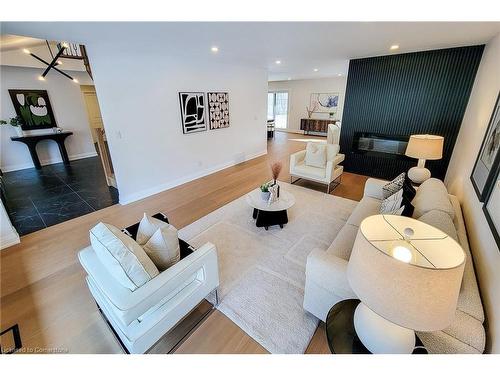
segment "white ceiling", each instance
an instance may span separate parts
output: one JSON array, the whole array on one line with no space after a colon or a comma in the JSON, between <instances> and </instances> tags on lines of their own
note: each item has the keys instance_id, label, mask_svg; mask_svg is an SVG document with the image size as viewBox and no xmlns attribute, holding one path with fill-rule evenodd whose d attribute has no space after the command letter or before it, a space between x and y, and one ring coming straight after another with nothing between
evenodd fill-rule
<instances>
[{"instance_id":1,"label":"white ceiling","mask_svg":"<svg viewBox=\"0 0 500 375\"><path fill-rule=\"evenodd\" d=\"M45 44L45 40L34 38L14 35L4 34L0 34L0 51L8 51L18 49L26 48L34 46L37 46Z\"/></svg>"},{"instance_id":2,"label":"white ceiling","mask_svg":"<svg viewBox=\"0 0 500 375\"><path fill-rule=\"evenodd\" d=\"M355 58L486 43L500 31L500 22L304 22L236 22L232 23L212 22L193 23L189 22L111 23L60 22L56 23L4 22L2 28L4 33L21 35L53 40L65 40L86 44L91 55L92 45L97 43L112 43L113 49L136 53L152 54L160 49L165 53L184 58L212 59L226 63L251 64L267 70L270 80L317 78L347 73L349 59ZM214 44L220 48L216 55L209 50ZM388 50L394 43L401 47L395 52ZM275 60L280 60L282 64L276 65Z\"/></svg>"}]
</instances>

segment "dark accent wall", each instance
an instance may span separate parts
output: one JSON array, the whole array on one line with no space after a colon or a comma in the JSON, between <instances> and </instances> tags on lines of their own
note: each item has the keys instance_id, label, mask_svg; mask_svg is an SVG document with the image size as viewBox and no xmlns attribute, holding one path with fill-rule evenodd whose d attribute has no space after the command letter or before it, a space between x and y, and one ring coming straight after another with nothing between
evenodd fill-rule
<instances>
[{"instance_id":1,"label":"dark accent wall","mask_svg":"<svg viewBox=\"0 0 500 375\"><path fill-rule=\"evenodd\" d=\"M417 160L405 157L401 159L377 156L370 157L352 152L353 137L355 132L364 132L403 136L414 134L433 134L445 136L443 159L436 161L427 161L426 165L431 171L433 177L444 178L467 104L484 47L480 45L475 46L436 50L350 60L340 139L341 152L345 153L344 170L380 178L390 179L416 165Z\"/></svg>"}]
</instances>

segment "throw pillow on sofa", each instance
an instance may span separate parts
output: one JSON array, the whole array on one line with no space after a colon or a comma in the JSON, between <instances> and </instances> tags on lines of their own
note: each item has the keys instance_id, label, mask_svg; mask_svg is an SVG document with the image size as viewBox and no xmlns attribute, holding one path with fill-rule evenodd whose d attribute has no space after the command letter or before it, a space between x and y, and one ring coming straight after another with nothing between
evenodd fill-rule
<instances>
[{"instance_id":1,"label":"throw pillow on sofa","mask_svg":"<svg viewBox=\"0 0 500 375\"><path fill-rule=\"evenodd\" d=\"M419 217L418 220L430 225L440 230L445 233L456 241L458 242L458 236L456 228L452 220L448 214L442 211L436 210L431 210Z\"/></svg>"},{"instance_id":2,"label":"throw pillow on sofa","mask_svg":"<svg viewBox=\"0 0 500 375\"><path fill-rule=\"evenodd\" d=\"M146 243L143 247L144 250L159 270L161 272L172 266L180 260L180 248L177 229L171 225L159 228Z\"/></svg>"},{"instance_id":3,"label":"throw pillow on sofa","mask_svg":"<svg viewBox=\"0 0 500 375\"><path fill-rule=\"evenodd\" d=\"M379 213L382 214L390 214L401 215L404 209L404 206L402 206L403 198L403 191L401 188L400 190L382 201Z\"/></svg>"},{"instance_id":4,"label":"throw pillow on sofa","mask_svg":"<svg viewBox=\"0 0 500 375\"><path fill-rule=\"evenodd\" d=\"M144 213L143 217L140 222L136 238L137 243L142 246L148 241L159 228L167 227L171 225L158 219L152 217Z\"/></svg>"},{"instance_id":5,"label":"throw pillow on sofa","mask_svg":"<svg viewBox=\"0 0 500 375\"><path fill-rule=\"evenodd\" d=\"M449 215L452 220L454 219L455 213L453 206L449 199L447 190L443 182L435 178L430 178L422 183L417 190L416 195L412 202L413 206L415 207L413 217L417 218L430 211L435 210L443 211Z\"/></svg>"},{"instance_id":6,"label":"throw pillow on sofa","mask_svg":"<svg viewBox=\"0 0 500 375\"><path fill-rule=\"evenodd\" d=\"M403 185L405 181L405 175L407 175L403 172L391 181L386 184L382 187L384 200L385 199L398 192L399 190L403 188Z\"/></svg>"},{"instance_id":7,"label":"throw pillow on sofa","mask_svg":"<svg viewBox=\"0 0 500 375\"><path fill-rule=\"evenodd\" d=\"M312 142L308 142L306 147L305 164L308 166L320 168L325 168L327 159L326 149L326 145L322 144L317 144Z\"/></svg>"},{"instance_id":8,"label":"throw pillow on sofa","mask_svg":"<svg viewBox=\"0 0 500 375\"><path fill-rule=\"evenodd\" d=\"M159 274L159 271L140 245L131 238L112 225L103 223L99 223L90 230L90 238L91 244L96 254L100 261L112 276L123 286L133 291L135 290Z\"/></svg>"}]
</instances>

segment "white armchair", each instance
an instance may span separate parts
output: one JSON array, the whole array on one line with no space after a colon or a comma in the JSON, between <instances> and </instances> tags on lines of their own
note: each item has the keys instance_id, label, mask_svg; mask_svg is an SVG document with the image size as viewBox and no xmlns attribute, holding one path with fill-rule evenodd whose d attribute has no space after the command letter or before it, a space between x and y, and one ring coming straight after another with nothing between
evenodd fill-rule
<instances>
[{"instance_id":1,"label":"white armchair","mask_svg":"<svg viewBox=\"0 0 500 375\"><path fill-rule=\"evenodd\" d=\"M311 180L319 183L327 185L327 193L329 193L331 184L338 179L340 180L343 170L343 166L339 165L344 159L345 155L339 153L340 147L338 144L326 144L327 161L324 168L310 166L305 164L306 149L293 154L290 157L290 179L292 184L301 179Z\"/></svg>"},{"instance_id":2,"label":"white armchair","mask_svg":"<svg viewBox=\"0 0 500 375\"><path fill-rule=\"evenodd\" d=\"M80 251L78 255L80 262L87 273L86 280L91 293L103 314L129 353L144 353L154 345L157 341L180 321L208 295L218 287L219 281L217 253L215 245L207 243L134 291L129 290L118 283L102 264L91 246Z\"/></svg>"}]
</instances>

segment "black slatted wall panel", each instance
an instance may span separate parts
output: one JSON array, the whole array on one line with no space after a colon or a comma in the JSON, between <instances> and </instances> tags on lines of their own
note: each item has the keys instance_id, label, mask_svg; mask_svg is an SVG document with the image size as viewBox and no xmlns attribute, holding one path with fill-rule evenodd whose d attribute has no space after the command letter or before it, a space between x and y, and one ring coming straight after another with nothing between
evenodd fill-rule
<instances>
[{"instance_id":1,"label":"black slatted wall panel","mask_svg":"<svg viewBox=\"0 0 500 375\"><path fill-rule=\"evenodd\" d=\"M417 163L416 159L405 158L369 157L351 151L354 132L364 132L404 136L415 134L433 134L445 136L445 141L442 161L427 161L426 166L431 170L433 177L444 178L480 61L484 46L476 46L446 49L350 60L340 140L341 151L346 154L344 169L348 171L386 179L392 178L402 171L406 171Z\"/></svg>"}]
</instances>

